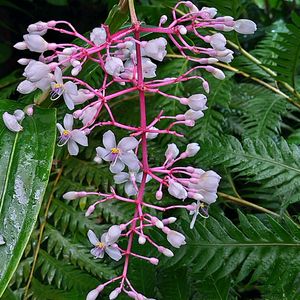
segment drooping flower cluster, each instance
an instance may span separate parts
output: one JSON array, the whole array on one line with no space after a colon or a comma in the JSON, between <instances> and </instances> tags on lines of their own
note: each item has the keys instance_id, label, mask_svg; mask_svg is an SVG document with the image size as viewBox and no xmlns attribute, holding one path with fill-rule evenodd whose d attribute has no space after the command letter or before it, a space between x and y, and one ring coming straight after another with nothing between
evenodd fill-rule
<instances>
[{"instance_id":1,"label":"drooping flower cluster","mask_svg":"<svg viewBox=\"0 0 300 300\"><path fill-rule=\"evenodd\" d=\"M93 213L97 205L113 200L131 203L135 209L132 219L125 224L114 225L99 237L92 231L88 231L88 239L94 247L90 253L97 259L102 259L106 255L119 262L124 256L124 268L122 274L97 287L87 295L87 300L94 300L106 286L113 282L120 281L120 286L110 293L109 299L116 299L123 290L130 298L141 300L147 298L136 291L127 277L130 257L137 257L157 266L159 259L155 257L147 257L133 252L132 245L136 238L139 244L149 243L167 258L174 255L172 251L154 241L149 233L149 229L156 227L166 235L166 240L176 249L186 244L185 235L168 227L177 220L173 216L162 220L147 212L147 207L162 212L178 208L186 209L192 216L190 228L194 227L197 216L208 217L208 206L216 201L220 176L212 170L206 171L192 166L182 167L176 166L177 162L196 155L201 147L196 143L190 143L182 153L175 144L169 144L165 152L165 161L159 166L149 166L147 142L162 134L170 134L182 138L182 134L172 128L179 124L193 127L196 121L204 116L210 84L203 77L205 72L209 72L216 78L221 80L225 78L224 72L212 65L219 61L229 63L233 57L233 52L226 48L226 38L220 32L203 36L204 28L221 31L234 31L244 34L253 34L257 27L252 21L243 19L234 21L230 16L216 17L217 9L204 7L200 10L190 1L181 1L172 9L172 19L167 26L168 16L162 16L157 27L145 27L134 17L131 25L111 35L108 26L103 25L92 30L89 39L77 32L72 25L64 21L38 22L29 26L23 41L14 46L22 51L26 49L40 54L38 60L22 58L19 63L26 66L23 75L27 78L17 86L20 93L26 94L38 89L45 91L50 90L51 100L55 101L62 98L70 111L78 105L82 107L64 116L63 125L56 124L60 133L59 146L67 145L70 155L79 154L79 145L88 147L88 136L95 127L111 126L125 130L131 134L117 142L114 134L110 129L104 133L102 144L97 147L94 162L99 163L107 163L114 176L115 184L124 184L125 196L117 194L112 187L110 193L74 191L65 194L64 199L71 200L92 195L97 196L98 200L87 208L86 217ZM132 126L118 122L110 107L110 103L116 98L132 92L138 93L141 115L140 126ZM191 62L192 66L188 71L176 78L169 77L156 79L157 62L162 62L167 55L168 39L181 56ZM186 109L184 113L173 116L165 115L162 110L153 121L146 122L146 107L154 102L146 103L146 96L150 92L166 97L172 101L179 101ZM102 86L93 86L76 77L90 59L104 71ZM200 80L204 92L180 97L165 92L163 87L185 82L192 80ZM156 200L161 200L166 192L181 201L178 205L160 206L145 202L145 186L151 180L157 182ZM49 29L81 39L86 45L48 43L43 37ZM2 118L10 130L17 132L23 129L20 123L25 115L16 110L13 114L5 113ZM156 33L164 36L149 40L140 37L144 33ZM121 248L117 243L120 238L128 238L127 249ZM113 93L107 91L114 84L123 85L123 89ZM197 44L190 44L189 33L193 34L200 39ZM180 5L185 6L189 12L178 16L177 10ZM99 113L106 110L109 121L100 120ZM167 128L160 128L161 120L171 120ZM74 129L74 120L82 125Z\"/></svg>"}]
</instances>

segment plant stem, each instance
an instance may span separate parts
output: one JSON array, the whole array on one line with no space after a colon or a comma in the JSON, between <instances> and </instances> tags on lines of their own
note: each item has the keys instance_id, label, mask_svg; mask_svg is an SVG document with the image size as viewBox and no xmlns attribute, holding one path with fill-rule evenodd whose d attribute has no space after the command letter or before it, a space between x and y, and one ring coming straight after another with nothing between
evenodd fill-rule
<instances>
[{"instance_id":1,"label":"plant stem","mask_svg":"<svg viewBox=\"0 0 300 300\"><path fill-rule=\"evenodd\" d=\"M227 193L218 192L218 194L219 196L229 200L235 203L237 203L241 205L248 206L256 209L265 213L268 213L274 216L279 217L280 217L280 215L272 211L260 206L243 199L226 194Z\"/></svg>"},{"instance_id":2,"label":"plant stem","mask_svg":"<svg viewBox=\"0 0 300 300\"><path fill-rule=\"evenodd\" d=\"M138 23L138 21L135 10L134 1L135 0L130 0L128 1L130 14L131 19L131 23L134 25Z\"/></svg>"}]
</instances>

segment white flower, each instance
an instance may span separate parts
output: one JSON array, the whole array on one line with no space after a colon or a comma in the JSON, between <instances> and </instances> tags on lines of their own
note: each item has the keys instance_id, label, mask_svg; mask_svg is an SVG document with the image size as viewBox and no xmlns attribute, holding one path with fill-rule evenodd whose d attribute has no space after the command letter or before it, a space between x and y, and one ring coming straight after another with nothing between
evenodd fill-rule
<instances>
[{"instance_id":1,"label":"white flower","mask_svg":"<svg viewBox=\"0 0 300 300\"><path fill-rule=\"evenodd\" d=\"M51 71L49 66L46 64L39 61L33 60L31 60L25 68L24 71L23 76L25 76L29 81L34 82L40 81L42 79L48 76L50 72Z\"/></svg>"},{"instance_id":2,"label":"white flower","mask_svg":"<svg viewBox=\"0 0 300 300\"><path fill-rule=\"evenodd\" d=\"M199 200L198 199L197 203L192 203L191 206L193 206L193 209L190 210L190 215L193 215L193 217L190 224L190 229L193 229L194 226L198 215L202 216L203 218L207 218L209 217L208 212L208 206L204 204L204 203Z\"/></svg>"},{"instance_id":3,"label":"white flower","mask_svg":"<svg viewBox=\"0 0 300 300\"><path fill-rule=\"evenodd\" d=\"M225 50L221 52L224 52L222 53L217 53L222 55L217 55L216 57L219 61L227 63L230 63L233 59L234 58L233 55L234 52L228 49Z\"/></svg>"},{"instance_id":4,"label":"white flower","mask_svg":"<svg viewBox=\"0 0 300 300\"><path fill-rule=\"evenodd\" d=\"M114 180L116 184L120 184L125 183L125 191L128 196L136 195L138 191L135 184L137 181L137 183L141 183L143 175L143 173L141 172L139 173L132 171L128 172L121 172L115 175L114 176ZM149 182L151 179L152 178L148 175L147 174L146 182Z\"/></svg>"},{"instance_id":5,"label":"white flower","mask_svg":"<svg viewBox=\"0 0 300 300\"><path fill-rule=\"evenodd\" d=\"M192 157L196 155L200 149L200 147L198 143L191 143L189 144L188 144L185 153L186 151L187 157Z\"/></svg>"},{"instance_id":6,"label":"white flower","mask_svg":"<svg viewBox=\"0 0 300 300\"><path fill-rule=\"evenodd\" d=\"M207 101L207 97L203 94L194 94L187 99L187 103L190 108L195 111L203 110L207 109L206 103Z\"/></svg>"},{"instance_id":7,"label":"white flower","mask_svg":"<svg viewBox=\"0 0 300 300\"><path fill-rule=\"evenodd\" d=\"M27 34L23 36L24 40L25 43L28 49L33 52L42 53L48 50L48 44L44 39L44 38L39 35L33 34Z\"/></svg>"},{"instance_id":8,"label":"white flower","mask_svg":"<svg viewBox=\"0 0 300 300\"><path fill-rule=\"evenodd\" d=\"M113 225L106 233L102 234L100 241L92 230L88 230L88 235L89 241L96 247L91 250L91 254L96 258L102 258L104 257L104 253L106 253L114 260L119 261L122 257L120 250L117 248L115 244L119 238L121 234L121 231L119 226L115 225Z\"/></svg>"},{"instance_id":9,"label":"white flower","mask_svg":"<svg viewBox=\"0 0 300 300\"><path fill-rule=\"evenodd\" d=\"M56 125L61 135L59 139L59 146L63 146L63 145L67 144L70 155L77 155L79 151L79 147L78 147L77 143L83 146L88 146L88 140L84 132L80 130L76 129L72 130L73 124L73 116L69 114L66 114L63 121L64 125L64 128L61 124L57 123Z\"/></svg>"},{"instance_id":10,"label":"white flower","mask_svg":"<svg viewBox=\"0 0 300 300\"><path fill-rule=\"evenodd\" d=\"M157 65L156 65L148 58L142 57L142 69L143 77L146 78L152 78L156 76L156 71ZM125 63L125 72L121 74L121 77L124 78L132 79L133 77L134 68L136 71L136 64L134 64L132 60L127 60ZM138 73L134 74L137 75L137 74Z\"/></svg>"},{"instance_id":11,"label":"white flower","mask_svg":"<svg viewBox=\"0 0 300 300\"><path fill-rule=\"evenodd\" d=\"M4 245L5 243L5 239L4 241L3 235L0 234L0 245Z\"/></svg>"},{"instance_id":12,"label":"white flower","mask_svg":"<svg viewBox=\"0 0 300 300\"><path fill-rule=\"evenodd\" d=\"M99 285L98 287L90 291L87 295L86 300L96 300L99 294L104 288L106 286L102 285Z\"/></svg>"},{"instance_id":13,"label":"white flower","mask_svg":"<svg viewBox=\"0 0 300 300\"><path fill-rule=\"evenodd\" d=\"M82 104L88 100L92 99L95 95L95 94L86 89L79 89L77 95L72 95L72 100L74 104L75 105Z\"/></svg>"},{"instance_id":14,"label":"white flower","mask_svg":"<svg viewBox=\"0 0 300 300\"><path fill-rule=\"evenodd\" d=\"M24 112L19 110L16 110L13 115L8 113L9 112L5 112L2 117L5 125L9 130L14 132L18 132L23 130L23 128L19 123L19 121L22 121L24 117Z\"/></svg>"},{"instance_id":15,"label":"white flower","mask_svg":"<svg viewBox=\"0 0 300 300\"><path fill-rule=\"evenodd\" d=\"M201 170L203 172L199 172L198 181L195 185L195 183L190 183L188 187L194 189L203 196L203 202L210 204L216 201L217 197L217 189L221 178L217 173L213 171L209 171L205 172Z\"/></svg>"},{"instance_id":16,"label":"white flower","mask_svg":"<svg viewBox=\"0 0 300 300\"><path fill-rule=\"evenodd\" d=\"M110 169L111 173L120 173L124 169L126 164L130 170L139 170L139 162L136 156L132 150L136 148L139 142L133 137L126 137L122 139L117 146L114 134L112 131L107 131L103 136L103 144L105 148L101 147L97 147L96 149L98 157L99 157L106 161L111 162Z\"/></svg>"},{"instance_id":17,"label":"white flower","mask_svg":"<svg viewBox=\"0 0 300 300\"><path fill-rule=\"evenodd\" d=\"M256 25L253 21L246 19L240 19L236 21L235 20L234 30L239 33L244 34L254 34L254 33L257 29Z\"/></svg>"},{"instance_id":18,"label":"white flower","mask_svg":"<svg viewBox=\"0 0 300 300\"><path fill-rule=\"evenodd\" d=\"M217 33L210 36L210 40L209 42L214 49L217 50L225 50L226 43L226 39L223 34L219 33Z\"/></svg>"},{"instance_id":19,"label":"white flower","mask_svg":"<svg viewBox=\"0 0 300 300\"><path fill-rule=\"evenodd\" d=\"M97 27L93 29L90 35L90 40L97 46L99 46L105 43L107 35L105 30L106 29Z\"/></svg>"},{"instance_id":20,"label":"white flower","mask_svg":"<svg viewBox=\"0 0 300 300\"><path fill-rule=\"evenodd\" d=\"M166 49L167 41L165 38L159 37L161 38L158 38L148 41L142 50L142 54L143 56L147 56L156 60L161 61L163 60L167 53Z\"/></svg>"},{"instance_id":21,"label":"white flower","mask_svg":"<svg viewBox=\"0 0 300 300\"><path fill-rule=\"evenodd\" d=\"M182 234L178 232L165 227L163 230L167 235L167 239L170 244L174 247L177 248L181 248L179 247L186 244L185 240L185 236Z\"/></svg>"},{"instance_id":22,"label":"white flower","mask_svg":"<svg viewBox=\"0 0 300 300\"><path fill-rule=\"evenodd\" d=\"M175 159L178 155L179 154L179 150L176 145L177 144L171 143L173 144L168 144L167 151L166 149L165 156L167 160L170 160Z\"/></svg>"},{"instance_id":23,"label":"white flower","mask_svg":"<svg viewBox=\"0 0 300 300\"><path fill-rule=\"evenodd\" d=\"M17 87L17 91L20 93L24 94L28 94L34 91L38 88L44 91L48 90L50 86L50 84L52 80L50 76L48 76L36 82L32 82L28 80L25 80L20 83Z\"/></svg>"},{"instance_id":24,"label":"white flower","mask_svg":"<svg viewBox=\"0 0 300 300\"><path fill-rule=\"evenodd\" d=\"M186 2L182 2L189 8L190 12L191 13L195 13L199 12L199 9L190 1L184 1Z\"/></svg>"},{"instance_id":25,"label":"white flower","mask_svg":"<svg viewBox=\"0 0 300 300\"><path fill-rule=\"evenodd\" d=\"M124 66L123 63L121 59L116 57L107 57L104 68L107 73L115 77L119 77L121 72L125 71L124 70Z\"/></svg>"},{"instance_id":26,"label":"white flower","mask_svg":"<svg viewBox=\"0 0 300 300\"><path fill-rule=\"evenodd\" d=\"M168 190L169 194L175 197L176 198L184 200L187 198L187 192L183 186L179 183L171 179L169 179L169 185Z\"/></svg>"},{"instance_id":27,"label":"white flower","mask_svg":"<svg viewBox=\"0 0 300 300\"><path fill-rule=\"evenodd\" d=\"M78 96L78 92L76 84L68 80L65 84L64 82L63 84L62 73L61 69L57 67L54 74L55 78L55 82L52 82L51 85L52 92L51 93L51 100L54 101L58 99L62 94L66 105L70 110L74 109L74 105L73 98Z\"/></svg>"},{"instance_id":28,"label":"white flower","mask_svg":"<svg viewBox=\"0 0 300 300\"><path fill-rule=\"evenodd\" d=\"M95 118L98 112L98 106L96 105L89 107L85 109L79 118L82 122L85 125L90 124Z\"/></svg>"},{"instance_id":29,"label":"white flower","mask_svg":"<svg viewBox=\"0 0 300 300\"><path fill-rule=\"evenodd\" d=\"M48 27L47 23L40 21L38 22L37 22L28 26L27 31L30 33L28 34L33 34L42 36L42 35L46 34Z\"/></svg>"}]
</instances>

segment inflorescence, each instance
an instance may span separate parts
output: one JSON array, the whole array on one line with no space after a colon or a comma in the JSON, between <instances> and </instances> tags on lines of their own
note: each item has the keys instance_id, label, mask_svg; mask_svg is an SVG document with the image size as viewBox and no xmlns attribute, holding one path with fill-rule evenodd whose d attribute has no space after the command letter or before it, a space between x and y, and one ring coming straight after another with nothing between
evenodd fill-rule
<instances>
[{"instance_id":1,"label":"inflorescence","mask_svg":"<svg viewBox=\"0 0 300 300\"><path fill-rule=\"evenodd\" d=\"M51 100L63 99L69 110L74 110L75 106L84 104L84 107L64 116L63 125L56 124L60 134L58 146L67 145L70 155L78 155L79 145L88 147L88 136L94 128L106 126L116 127L127 131L131 134L117 142L114 133L110 130L104 133L102 145L96 148L95 163L106 162L114 176L115 184L124 184L126 197L117 194L112 187L110 193L79 191L70 191L63 196L66 201L93 195L99 199L86 210L87 217L93 213L97 205L104 202L114 200L131 203L135 209L133 217L125 224L113 225L100 238L91 230L87 231L89 240L94 247L90 253L96 258L103 258L105 254L117 261L124 259L124 265L122 274L98 286L87 295L87 300L94 300L106 286L113 282L120 282L119 286L110 293L109 299L116 299L123 290L130 298L140 300L149 299L134 289L127 275L131 255L157 265L160 261L155 257L146 257L133 252L131 247L136 239L140 245L149 243L159 252L168 257L175 255L171 250L156 243L151 237L148 229L155 226L164 233L169 243L177 249L186 243L185 236L169 227L177 218L171 217L161 220L154 215L144 212L144 207L163 212L179 208L187 210L192 215L191 226L192 230L198 216L208 218L208 206L217 200L217 190L221 176L213 171L206 171L191 166L183 167L176 166L177 162L196 155L201 147L196 143L188 144L185 151L180 153L175 143L169 144L165 152L165 161L159 166L150 166L148 160L147 141L154 139L161 134L169 134L180 137L184 136L172 128L179 124L192 127L199 118L203 117L207 100L205 94L195 94L188 97L180 97L163 92L164 87L192 80L200 80L204 93L209 94L209 84L199 73L209 72L216 78L222 80L225 76L223 72L212 65L219 61L229 63L233 58L233 51L226 48L226 38L220 32L202 36L202 28L221 31L235 31L242 34L253 34L257 28L254 22L245 19L235 20L230 16L216 17L218 11L214 8L203 7L200 11L191 1L181 1L172 9L172 20L168 23L168 17L163 14L157 27L146 27L134 18L131 25L111 35L108 25L104 25L93 29L88 38L78 33L72 25L65 21L38 22L29 26L22 42L17 43L14 47L20 50L26 49L40 54L38 60L22 58L18 62L26 67L23 75L27 78L20 83L17 89L21 94L28 94L37 89L44 91L50 90ZM140 125L136 127L118 122L117 117L111 110L110 105L116 98L134 92L139 93ZM157 66L155 61L162 62L167 54L168 39L183 58L194 63L187 72L178 77L155 79ZM188 109L185 113L174 116L165 115L162 110L152 121L147 121L145 92L164 96L172 101L178 101ZM145 186L151 179L159 183L155 198L162 201L166 188L170 195L182 201L181 204L164 207L147 203L145 197ZM104 78L101 86L95 87L76 77L89 59L98 64L103 71ZM2 117L9 130L16 132L23 130L21 123L25 115L31 116L35 107L29 106L23 111L17 110L12 114L5 112ZM43 37L49 29L79 39L86 45L82 46L71 43L62 44L48 43ZM141 33L155 33L163 36L150 40L141 39ZM190 45L189 33L199 38L202 46ZM125 87L121 90L110 94L106 91L115 83ZM122 249L117 243L120 238L128 238L127 249ZM105 109L109 116L109 121L100 121L99 114ZM80 128L73 129L74 118L83 123ZM189 11L178 16L179 6L185 6ZM167 128L160 128L160 122L167 119L170 123ZM71 75L63 75L66 69L70 70ZM185 199L193 199L193 203L185 203Z\"/></svg>"}]
</instances>

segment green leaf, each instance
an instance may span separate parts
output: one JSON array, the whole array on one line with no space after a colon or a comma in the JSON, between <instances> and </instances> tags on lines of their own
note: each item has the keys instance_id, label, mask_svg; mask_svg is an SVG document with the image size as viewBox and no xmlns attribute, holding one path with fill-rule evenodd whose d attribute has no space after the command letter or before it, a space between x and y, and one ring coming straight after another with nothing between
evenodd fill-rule
<instances>
[{"instance_id":1,"label":"green leaf","mask_svg":"<svg viewBox=\"0 0 300 300\"><path fill-rule=\"evenodd\" d=\"M112 9L111 9L107 18L105 22L109 27L111 33L114 33L123 25L129 20L129 14L127 5L126 4L125 5L126 1L119 1L124 3L123 4L122 6L118 5L114 5Z\"/></svg>"},{"instance_id":2,"label":"green leaf","mask_svg":"<svg viewBox=\"0 0 300 300\"><path fill-rule=\"evenodd\" d=\"M22 123L24 130L18 133L10 132L5 126L2 120L0 122L0 167L1 171L0 176L0 232L3 236L6 243L0 247L0 295L2 294L17 267L34 226L48 181L50 171L56 136L56 130L55 126L56 116L55 110L35 108L33 116L26 116ZM3 100L0 103L0 116L6 111L12 113L16 109L20 108L20 105L11 101Z\"/></svg>"}]
</instances>

